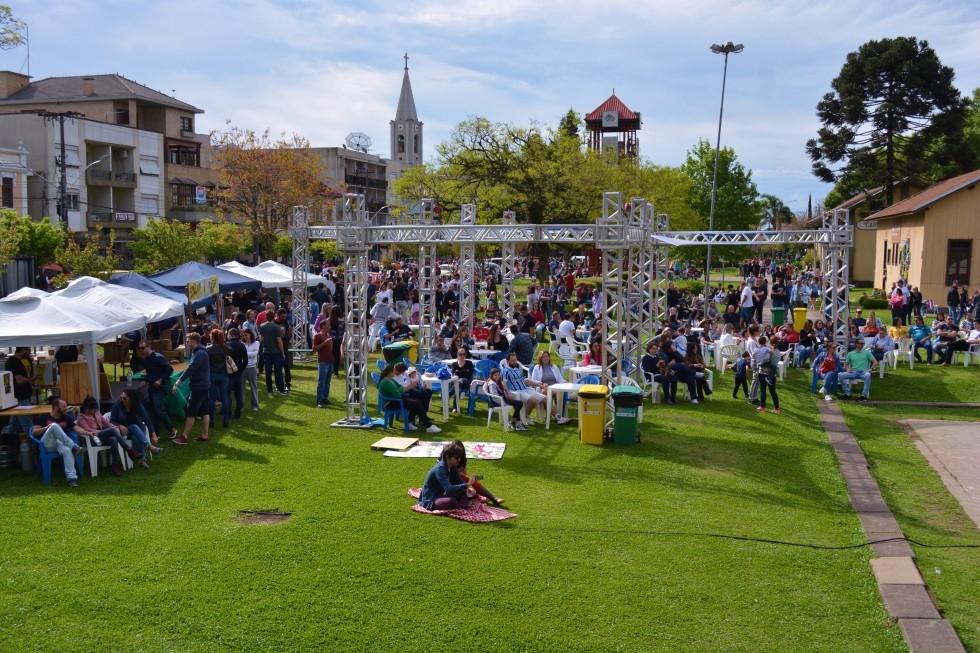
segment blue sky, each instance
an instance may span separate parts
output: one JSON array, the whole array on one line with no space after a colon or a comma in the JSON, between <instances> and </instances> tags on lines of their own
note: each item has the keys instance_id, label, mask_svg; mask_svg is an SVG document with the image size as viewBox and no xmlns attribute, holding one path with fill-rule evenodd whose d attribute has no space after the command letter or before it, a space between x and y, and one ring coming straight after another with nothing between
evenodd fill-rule
<instances>
[{"instance_id":1,"label":"blue sky","mask_svg":"<svg viewBox=\"0 0 980 653\"><path fill-rule=\"evenodd\" d=\"M910 35L929 41L943 62L956 70L956 83L966 95L980 85L980 4L974 0L869 1L609 0L366 0L356 1L226 0L120 1L114 0L8 1L15 15L30 27L30 74L35 78L115 72L203 109L197 131L224 128L226 119L236 126L304 135L315 147L338 146L349 132L360 131L372 137L376 154L389 156L389 121L394 117L406 49L418 112L425 125L426 158L459 121L478 114L495 121L554 126L570 107L585 115L615 92L626 105L642 114L641 156L659 165L678 165L700 137L715 142L724 58L709 52L711 43L743 42L745 51L730 57L722 140L752 172L760 191L780 196L794 211L805 210L808 194L820 202L830 188L813 178L803 145L819 128L814 109L849 54L867 40ZM1 68L26 72L25 48L0 53Z\"/></svg>"}]
</instances>

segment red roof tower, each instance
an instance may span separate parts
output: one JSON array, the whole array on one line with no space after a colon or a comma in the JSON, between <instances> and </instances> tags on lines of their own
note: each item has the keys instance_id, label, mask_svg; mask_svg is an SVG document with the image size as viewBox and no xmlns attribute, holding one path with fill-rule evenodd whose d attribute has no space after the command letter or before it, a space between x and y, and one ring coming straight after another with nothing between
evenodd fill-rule
<instances>
[{"instance_id":1,"label":"red roof tower","mask_svg":"<svg viewBox=\"0 0 980 653\"><path fill-rule=\"evenodd\" d=\"M633 158L637 157L639 145L637 133L642 124L640 114L631 110L613 93L607 100L594 110L585 116L586 127L589 133L589 147L594 150L603 152L613 150L618 155L625 154Z\"/></svg>"}]
</instances>

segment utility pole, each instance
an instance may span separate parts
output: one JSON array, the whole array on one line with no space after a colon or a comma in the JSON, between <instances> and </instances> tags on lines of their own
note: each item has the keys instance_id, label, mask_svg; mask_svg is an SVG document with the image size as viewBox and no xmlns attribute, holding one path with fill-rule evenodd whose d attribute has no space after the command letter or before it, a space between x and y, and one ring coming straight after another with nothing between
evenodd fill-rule
<instances>
[{"instance_id":1,"label":"utility pole","mask_svg":"<svg viewBox=\"0 0 980 653\"><path fill-rule=\"evenodd\" d=\"M46 121L58 122L60 130L60 150L59 213L59 220L62 226L67 226L68 219L67 196L67 186L65 130L65 122L69 120L73 121L77 118L84 115L78 112L58 112L40 111L36 113Z\"/></svg>"}]
</instances>

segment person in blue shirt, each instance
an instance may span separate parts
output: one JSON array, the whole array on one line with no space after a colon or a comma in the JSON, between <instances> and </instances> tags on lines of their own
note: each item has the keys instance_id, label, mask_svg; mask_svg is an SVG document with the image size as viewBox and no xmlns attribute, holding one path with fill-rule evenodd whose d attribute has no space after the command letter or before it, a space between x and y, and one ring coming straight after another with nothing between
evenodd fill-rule
<instances>
[{"instance_id":1,"label":"person in blue shirt","mask_svg":"<svg viewBox=\"0 0 980 653\"><path fill-rule=\"evenodd\" d=\"M746 399L750 393L747 384L748 372L751 368L751 355L746 351L744 351L740 360L736 363L735 370L734 388L732 398L737 399L738 390L741 388Z\"/></svg>"},{"instance_id":2,"label":"person in blue shirt","mask_svg":"<svg viewBox=\"0 0 980 653\"><path fill-rule=\"evenodd\" d=\"M929 327L925 325L921 316L916 316L914 323L909 330L909 334L914 343L915 361L922 362L918 349L925 349L927 353L927 363L932 364L934 356L933 341L934 332Z\"/></svg>"},{"instance_id":3,"label":"person in blue shirt","mask_svg":"<svg viewBox=\"0 0 980 653\"><path fill-rule=\"evenodd\" d=\"M210 363L207 351L201 344L201 335L193 332L187 335L187 345L192 349L191 362L174 384L172 392L177 395L179 386L188 378L191 391L185 411L186 419L182 435L173 440L175 444L182 445L188 444L188 437L197 417L201 417L202 429L202 435L196 438L195 441L208 442L210 421L209 412L209 400L211 380L210 375Z\"/></svg>"},{"instance_id":4,"label":"person in blue shirt","mask_svg":"<svg viewBox=\"0 0 980 653\"><path fill-rule=\"evenodd\" d=\"M444 448L440 460L429 470L423 485L418 503L427 510L450 510L468 507L469 503L468 490L475 481L463 481L458 468L461 461L465 459L465 450L458 443L451 443Z\"/></svg>"}]
</instances>

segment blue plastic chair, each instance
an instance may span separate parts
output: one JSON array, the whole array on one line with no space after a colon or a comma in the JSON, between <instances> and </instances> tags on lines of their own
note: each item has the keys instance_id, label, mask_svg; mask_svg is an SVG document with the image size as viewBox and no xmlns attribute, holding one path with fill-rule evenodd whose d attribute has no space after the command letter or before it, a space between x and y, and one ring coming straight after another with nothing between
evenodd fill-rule
<instances>
[{"instance_id":1,"label":"blue plastic chair","mask_svg":"<svg viewBox=\"0 0 980 653\"><path fill-rule=\"evenodd\" d=\"M379 387L380 377L380 373L371 373L372 379L378 388L378 413L383 415L384 421L384 430L387 431L389 424L400 418L404 420L404 431L409 432L409 411L405 406L401 397L388 397L382 394ZM397 403L396 407L390 408L388 403Z\"/></svg>"},{"instance_id":2,"label":"blue plastic chair","mask_svg":"<svg viewBox=\"0 0 980 653\"><path fill-rule=\"evenodd\" d=\"M43 478L43 482L47 485L51 485L52 463L55 461L61 462L62 458L58 451L50 452L46 451L45 447L41 440L30 433L28 437L36 444L39 453L38 468L38 476ZM83 451L79 449L79 453L75 456L76 468L79 478L83 475L84 468L83 459ZM69 432L68 435L77 446L79 437L73 432Z\"/></svg>"},{"instance_id":3,"label":"blue plastic chair","mask_svg":"<svg viewBox=\"0 0 980 653\"><path fill-rule=\"evenodd\" d=\"M385 360L381 359L377 359L377 364L379 368L379 370L383 371L388 364Z\"/></svg>"},{"instance_id":4,"label":"blue plastic chair","mask_svg":"<svg viewBox=\"0 0 980 653\"><path fill-rule=\"evenodd\" d=\"M474 368L475 372L474 373L476 378L485 380L489 379L490 372L494 369L499 368L498 363L490 358L486 358L475 363Z\"/></svg>"},{"instance_id":5,"label":"blue plastic chair","mask_svg":"<svg viewBox=\"0 0 980 653\"><path fill-rule=\"evenodd\" d=\"M598 376L594 375L587 375L579 378L578 383L585 385L600 385L601 382Z\"/></svg>"},{"instance_id":6,"label":"blue plastic chair","mask_svg":"<svg viewBox=\"0 0 980 653\"><path fill-rule=\"evenodd\" d=\"M483 384L479 383L475 392L471 391L469 394L468 410L467 411L468 416L474 416L477 402L480 401L487 404L488 408L492 405L497 405L491 403L489 396L485 391Z\"/></svg>"}]
</instances>

